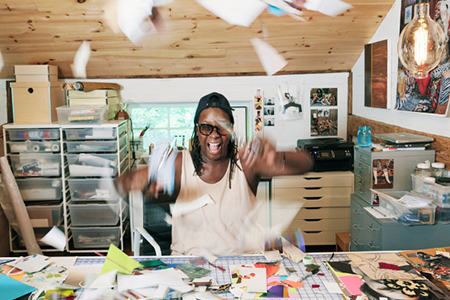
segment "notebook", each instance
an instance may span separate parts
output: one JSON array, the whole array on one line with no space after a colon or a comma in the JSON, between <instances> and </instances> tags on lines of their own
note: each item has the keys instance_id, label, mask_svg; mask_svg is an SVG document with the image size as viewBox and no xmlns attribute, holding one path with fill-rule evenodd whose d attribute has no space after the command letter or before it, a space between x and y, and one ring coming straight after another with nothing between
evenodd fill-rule
<instances>
[{"instance_id":1,"label":"notebook","mask_svg":"<svg viewBox=\"0 0 450 300\"><path fill-rule=\"evenodd\" d=\"M434 138L415 134L409 133L383 133L381 134L375 134L374 137L388 141L392 143L421 143L430 142L434 141Z\"/></svg>"}]
</instances>

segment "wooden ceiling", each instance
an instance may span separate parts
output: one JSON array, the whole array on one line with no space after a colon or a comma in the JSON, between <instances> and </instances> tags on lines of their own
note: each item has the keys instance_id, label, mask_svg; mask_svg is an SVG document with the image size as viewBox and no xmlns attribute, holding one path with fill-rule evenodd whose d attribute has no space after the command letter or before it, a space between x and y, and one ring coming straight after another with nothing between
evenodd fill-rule
<instances>
[{"instance_id":1,"label":"wooden ceiling","mask_svg":"<svg viewBox=\"0 0 450 300\"><path fill-rule=\"evenodd\" d=\"M298 21L288 16L276 17L264 11L250 27L244 27L231 25L211 13L193 0L177 0L160 9L167 30L164 36L157 35L155 30L144 39L141 45L135 45L122 33L115 34L106 24L103 10L105 3L112 0L86 0L83 4L73 0L0 0L0 48L5 64L0 74L0 78L13 78L13 64L46 64L59 65L59 78L73 78L70 65L78 48L85 39L91 43L91 55L87 68L87 78L171 77L194 76L212 76L265 74L250 41L254 36L264 40L280 52L289 63L278 74L335 72L350 71L356 61L395 1L391 0L343 0L355 7L337 17L330 17L317 12L304 10L305 22Z\"/></svg>"}]
</instances>

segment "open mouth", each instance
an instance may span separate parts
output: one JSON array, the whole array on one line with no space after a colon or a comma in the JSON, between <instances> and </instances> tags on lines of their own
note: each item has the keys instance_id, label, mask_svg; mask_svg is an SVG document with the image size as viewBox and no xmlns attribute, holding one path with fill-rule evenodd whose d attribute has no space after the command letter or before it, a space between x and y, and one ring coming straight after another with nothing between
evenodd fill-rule
<instances>
[{"instance_id":1,"label":"open mouth","mask_svg":"<svg viewBox=\"0 0 450 300\"><path fill-rule=\"evenodd\" d=\"M208 148L210 153L214 155L217 154L219 154L221 149L221 144L219 143L208 143Z\"/></svg>"}]
</instances>

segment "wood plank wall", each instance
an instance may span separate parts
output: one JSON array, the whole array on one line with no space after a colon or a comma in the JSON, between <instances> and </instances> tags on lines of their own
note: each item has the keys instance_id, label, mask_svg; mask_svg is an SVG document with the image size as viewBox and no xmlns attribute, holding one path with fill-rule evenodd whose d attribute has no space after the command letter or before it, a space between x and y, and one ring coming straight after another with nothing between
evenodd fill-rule
<instances>
[{"instance_id":1,"label":"wood plank wall","mask_svg":"<svg viewBox=\"0 0 450 300\"><path fill-rule=\"evenodd\" d=\"M372 142L379 143L383 141L373 137L374 134L386 133L403 132L407 132L432 137L436 140L430 145L436 152L436 162L440 162L445 163L446 169L450 170L450 138L416 131L401 127L372 120L358 116L352 115L348 115L348 126L347 130L349 140L353 136L357 136L359 126L370 126L372 134Z\"/></svg>"}]
</instances>

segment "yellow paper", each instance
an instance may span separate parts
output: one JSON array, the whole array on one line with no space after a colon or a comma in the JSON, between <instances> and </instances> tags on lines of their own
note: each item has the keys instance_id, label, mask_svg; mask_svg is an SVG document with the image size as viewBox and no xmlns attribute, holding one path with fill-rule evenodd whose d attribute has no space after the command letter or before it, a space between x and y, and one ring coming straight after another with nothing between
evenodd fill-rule
<instances>
[{"instance_id":1,"label":"yellow paper","mask_svg":"<svg viewBox=\"0 0 450 300\"><path fill-rule=\"evenodd\" d=\"M115 245L111 244L102 269L100 275L107 272L117 269L119 274L131 275L133 270L136 268L141 268L144 266L139 263L127 255L118 248Z\"/></svg>"}]
</instances>

